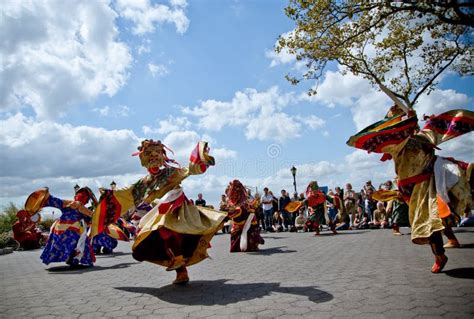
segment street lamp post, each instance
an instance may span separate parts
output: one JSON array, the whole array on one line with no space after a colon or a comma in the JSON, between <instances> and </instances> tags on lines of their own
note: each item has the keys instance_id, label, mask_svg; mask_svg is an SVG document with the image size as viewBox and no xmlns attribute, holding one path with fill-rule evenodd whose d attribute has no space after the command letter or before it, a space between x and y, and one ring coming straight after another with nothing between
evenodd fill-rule
<instances>
[{"instance_id":1,"label":"street lamp post","mask_svg":"<svg viewBox=\"0 0 474 319\"><path fill-rule=\"evenodd\" d=\"M291 171L293 178L293 183L295 192L297 195L296 180L296 172L297 170L295 166L294 165L291 169Z\"/></svg>"}]
</instances>

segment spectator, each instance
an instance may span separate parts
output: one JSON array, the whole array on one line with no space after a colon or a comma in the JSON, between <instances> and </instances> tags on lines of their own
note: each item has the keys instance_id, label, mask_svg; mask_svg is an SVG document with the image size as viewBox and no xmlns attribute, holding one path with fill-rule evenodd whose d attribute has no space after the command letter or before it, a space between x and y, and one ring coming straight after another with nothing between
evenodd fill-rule
<instances>
[{"instance_id":1,"label":"spectator","mask_svg":"<svg viewBox=\"0 0 474 319\"><path fill-rule=\"evenodd\" d=\"M273 197L269 191L270 190L266 187L265 186L263 195L261 198L264 220L263 224L264 230L268 231L271 230L273 223L272 219L273 211Z\"/></svg>"},{"instance_id":2,"label":"spectator","mask_svg":"<svg viewBox=\"0 0 474 319\"><path fill-rule=\"evenodd\" d=\"M335 222L336 221L336 217L338 213L337 203L336 202L338 197L337 196L333 191L334 190L330 190L328 193L328 194L333 200L333 202L331 203L327 203L328 212L328 216L331 222Z\"/></svg>"},{"instance_id":3,"label":"spectator","mask_svg":"<svg viewBox=\"0 0 474 319\"><path fill-rule=\"evenodd\" d=\"M349 216L350 220L350 225L351 227L354 221L355 221L356 213L356 203L357 197L355 192L353 191L351 183L347 183L346 186L346 190L343 197L344 201L344 206L346 214Z\"/></svg>"},{"instance_id":4,"label":"spectator","mask_svg":"<svg viewBox=\"0 0 474 319\"><path fill-rule=\"evenodd\" d=\"M252 205L255 211L255 213L254 211L257 220L257 224L259 225L260 230L265 230L265 226L264 217L263 211L261 203L261 196L257 191L254 197L254 200L252 201Z\"/></svg>"},{"instance_id":5,"label":"spectator","mask_svg":"<svg viewBox=\"0 0 474 319\"><path fill-rule=\"evenodd\" d=\"M335 188L335 192L339 197L341 199L345 198L344 197L344 190L338 186L336 187Z\"/></svg>"},{"instance_id":6,"label":"spectator","mask_svg":"<svg viewBox=\"0 0 474 319\"><path fill-rule=\"evenodd\" d=\"M224 223L222 231L224 233L230 233L230 230L232 226L232 221L229 217Z\"/></svg>"},{"instance_id":7,"label":"spectator","mask_svg":"<svg viewBox=\"0 0 474 319\"><path fill-rule=\"evenodd\" d=\"M280 213L283 220L284 227L284 231L288 231L290 229L291 225L290 214L286 209L286 205L288 205L291 201L291 200L286 191L287 190L281 190L281 197L279 198L278 205L278 210Z\"/></svg>"},{"instance_id":8,"label":"spectator","mask_svg":"<svg viewBox=\"0 0 474 319\"><path fill-rule=\"evenodd\" d=\"M293 193L293 198L292 196L291 201L299 201L298 195L295 191L295 193Z\"/></svg>"},{"instance_id":9,"label":"spectator","mask_svg":"<svg viewBox=\"0 0 474 319\"><path fill-rule=\"evenodd\" d=\"M201 206L204 207L206 206L206 202L203 198L202 192L198 194L198 198L195 202L196 207L197 206Z\"/></svg>"},{"instance_id":10,"label":"spectator","mask_svg":"<svg viewBox=\"0 0 474 319\"><path fill-rule=\"evenodd\" d=\"M304 230L305 222L306 224L306 219L304 216L304 207L301 207L299 211L298 215L295 220L295 226L297 231Z\"/></svg>"},{"instance_id":11,"label":"spectator","mask_svg":"<svg viewBox=\"0 0 474 319\"><path fill-rule=\"evenodd\" d=\"M393 200L388 203L387 208L388 215L391 216L392 223L393 235L398 236L402 235L399 229L402 226L409 226L409 209L408 205L404 202L400 192L398 198Z\"/></svg>"},{"instance_id":12,"label":"spectator","mask_svg":"<svg viewBox=\"0 0 474 319\"><path fill-rule=\"evenodd\" d=\"M375 190L373 188L369 187L365 190L366 197L365 200L365 212L367 213L369 220L369 221L373 221L374 217L374 212L376 208L376 202L377 201L373 200L372 195Z\"/></svg>"},{"instance_id":13,"label":"spectator","mask_svg":"<svg viewBox=\"0 0 474 319\"><path fill-rule=\"evenodd\" d=\"M354 227L357 229L365 229L369 228L368 220L368 216L360 206L358 206L357 209L357 214L356 219L354 223Z\"/></svg>"},{"instance_id":14,"label":"spectator","mask_svg":"<svg viewBox=\"0 0 474 319\"><path fill-rule=\"evenodd\" d=\"M275 211L275 212L273 215L273 220L272 231L277 232L282 232L283 230L283 225L282 227L283 221L281 215L279 212L280 211Z\"/></svg>"},{"instance_id":15,"label":"spectator","mask_svg":"<svg viewBox=\"0 0 474 319\"><path fill-rule=\"evenodd\" d=\"M373 191L371 192L375 192L376 190L374 186L372 185L372 181L371 180L367 181L363 188L366 194L369 189Z\"/></svg>"},{"instance_id":16,"label":"spectator","mask_svg":"<svg viewBox=\"0 0 474 319\"><path fill-rule=\"evenodd\" d=\"M228 211L229 207L228 209L227 198L225 194L222 194L221 196L221 200L219 204L219 210L222 211Z\"/></svg>"},{"instance_id":17,"label":"spectator","mask_svg":"<svg viewBox=\"0 0 474 319\"><path fill-rule=\"evenodd\" d=\"M391 180L387 180L384 184L384 189L389 190L394 190L395 188L395 187L392 181Z\"/></svg>"},{"instance_id":18,"label":"spectator","mask_svg":"<svg viewBox=\"0 0 474 319\"><path fill-rule=\"evenodd\" d=\"M388 225L388 219L386 210L383 203L381 202L377 202L377 208L374 212L374 218L372 222L370 223L370 227L375 229L380 228L386 228Z\"/></svg>"}]
</instances>

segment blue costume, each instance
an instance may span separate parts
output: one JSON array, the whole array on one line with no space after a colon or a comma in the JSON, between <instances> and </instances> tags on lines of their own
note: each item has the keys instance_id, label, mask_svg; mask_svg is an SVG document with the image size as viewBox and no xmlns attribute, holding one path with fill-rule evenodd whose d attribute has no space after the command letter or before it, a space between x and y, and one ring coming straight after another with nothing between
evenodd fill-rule
<instances>
[{"instance_id":1,"label":"blue costume","mask_svg":"<svg viewBox=\"0 0 474 319\"><path fill-rule=\"evenodd\" d=\"M95 253L97 254L101 253L101 252L105 254L112 253L114 248L116 248L118 244L118 240L114 238L113 238L104 232L103 232L98 235L96 235L93 239L92 245Z\"/></svg>"},{"instance_id":2,"label":"blue costume","mask_svg":"<svg viewBox=\"0 0 474 319\"><path fill-rule=\"evenodd\" d=\"M52 262L65 262L71 265L83 264L84 265L92 266L95 261L95 256L91 245L90 240L87 236L87 225L90 221L89 217L83 214L78 210L67 206L72 201L64 201L50 195L43 207L53 207L61 210L62 214L59 219L54 222L51 229L48 241L40 258L47 265Z\"/></svg>"}]
</instances>

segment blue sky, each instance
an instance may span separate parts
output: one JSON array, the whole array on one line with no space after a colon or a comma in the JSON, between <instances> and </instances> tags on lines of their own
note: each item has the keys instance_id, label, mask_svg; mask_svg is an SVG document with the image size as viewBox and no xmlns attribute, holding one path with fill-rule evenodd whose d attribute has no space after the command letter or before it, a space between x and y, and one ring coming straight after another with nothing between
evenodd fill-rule
<instances>
[{"instance_id":1,"label":"blue sky","mask_svg":"<svg viewBox=\"0 0 474 319\"><path fill-rule=\"evenodd\" d=\"M315 179L331 187L351 182L359 189L368 178L377 184L395 176L391 163L380 163L377 155L369 155L345 146L347 138L384 115L391 102L364 80L350 74L342 76L336 64L326 72L317 97L308 98L304 93L313 83L292 86L283 77L289 72L298 72L300 66L291 57L271 53L279 35L291 31L295 25L283 14L287 1L172 1L76 1L39 1L33 2L9 1L1 8L0 35L5 40L1 46L0 121L0 205L12 201L21 205L29 193L42 186L49 186L52 194L65 198L72 198L72 188L76 183L92 187L107 186L113 178L120 187L128 185L147 173L131 155L142 138L162 139L173 150L178 161L185 165L194 144L201 139L208 140L218 163L204 175L190 178L184 182L185 191L192 199L201 191L210 203L216 204L227 183L236 177L251 187L268 186L277 193L283 188L292 190L291 165L297 166L298 191L302 191L308 182ZM474 79L447 75L431 95L422 97L417 107L419 113L439 113L452 108L472 108ZM444 145L442 153L468 161L474 161L473 133ZM66 18L62 12L71 12Z\"/></svg>"}]
</instances>

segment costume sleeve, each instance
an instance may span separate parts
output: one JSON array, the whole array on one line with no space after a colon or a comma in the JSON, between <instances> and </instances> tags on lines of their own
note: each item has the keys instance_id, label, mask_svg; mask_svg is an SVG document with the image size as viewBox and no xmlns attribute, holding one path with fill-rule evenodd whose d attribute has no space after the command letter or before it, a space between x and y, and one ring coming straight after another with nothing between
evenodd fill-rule
<instances>
[{"instance_id":1,"label":"costume sleeve","mask_svg":"<svg viewBox=\"0 0 474 319\"><path fill-rule=\"evenodd\" d=\"M50 194L44 205L44 207L52 207L62 210L60 209L64 208L64 201L51 195Z\"/></svg>"},{"instance_id":2,"label":"costume sleeve","mask_svg":"<svg viewBox=\"0 0 474 319\"><path fill-rule=\"evenodd\" d=\"M433 145L438 145L451 139L473 131L474 131L474 112L468 110L456 109L441 114L436 116L432 116L428 118L425 125L419 134L425 136Z\"/></svg>"},{"instance_id":3,"label":"costume sleeve","mask_svg":"<svg viewBox=\"0 0 474 319\"><path fill-rule=\"evenodd\" d=\"M200 141L190 155L190 162L188 168L187 175L197 175L202 174L206 171L209 166L215 165L215 161L213 157L209 155L208 142L204 142Z\"/></svg>"}]
</instances>

